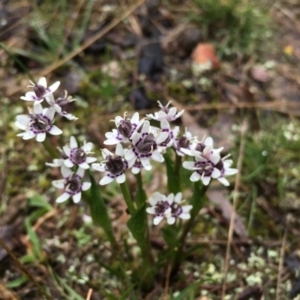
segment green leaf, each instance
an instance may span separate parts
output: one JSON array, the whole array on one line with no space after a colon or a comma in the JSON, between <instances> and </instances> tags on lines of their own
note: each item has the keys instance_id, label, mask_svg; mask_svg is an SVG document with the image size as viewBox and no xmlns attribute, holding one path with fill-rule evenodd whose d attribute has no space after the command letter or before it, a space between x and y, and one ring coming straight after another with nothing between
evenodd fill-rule
<instances>
[{"instance_id":1,"label":"green leaf","mask_svg":"<svg viewBox=\"0 0 300 300\"><path fill-rule=\"evenodd\" d=\"M80 295L73 289L67 284L66 280L65 280L61 278L56 274L55 273L55 277L56 277L59 284L67 291L69 295L69 299L76 300L86 300Z\"/></svg>"},{"instance_id":2,"label":"green leaf","mask_svg":"<svg viewBox=\"0 0 300 300\"><path fill-rule=\"evenodd\" d=\"M204 281L199 281L192 284L185 288L185 289L175 296L172 296L171 300L182 300L191 299L195 299L195 292L198 291L199 291L199 287L203 282Z\"/></svg>"},{"instance_id":3,"label":"green leaf","mask_svg":"<svg viewBox=\"0 0 300 300\"><path fill-rule=\"evenodd\" d=\"M48 211L49 211L53 208L52 207L43 196L36 194L29 198L29 206L33 207L37 207L44 208Z\"/></svg>"},{"instance_id":4,"label":"green leaf","mask_svg":"<svg viewBox=\"0 0 300 300\"><path fill-rule=\"evenodd\" d=\"M192 196L190 200L190 203L193 207L191 211L191 218L194 219L198 214L200 210L204 206L206 199L205 193L207 189L207 186L205 186L201 183L203 182L197 181L199 182L195 182L194 187L194 191Z\"/></svg>"},{"instance_id":5,"label":"green leaf","mask_svg":"<svg viewBox=\"0 0 300 300\"><path fill-rule=\"evenodd\" d=\"M147 196L143 188L138 188L135 198L135 201L139 209L144 203L145 205L147 198Z\"/></svg>"},{"instance_id":6,"label":"green leaf","mask_svg":"<svg viewBox=\"0 0 300 300\"><path fill-rule=\"evenodd\" d=\"M131 232L134 238L135 238L139 245L142 250L146 248L147 248L146 237L147 233L146 210L146 203L144 203L132 216L127 223L127 225Z\"/></svg>"},{"instance_id":7,"label":"green leaf","mask_svg":"<svg viewBox=\"0 0 300 300\"><path fill-rule=\"evenodd\" d=\"M169 248L173 248L177 243L177 239L178 231L174 226L165 226L162 230L164 240L165 240L169 247Z\"/></svg>"},{"instance_id":8,"label":"green leaf","mask_svg":"<svg viewBox=\"0 0 300 300\"><path fill-rule=\"evenodd\" d=\"M176 194L181 191L180 186L180 180L179 175L176 175L175 170L174 164L169 155L166 153L164 156L166 166L167 174L167 180L168 192Z\"/></svg>"},{"instance_id":9,"label":"green leaf","mask_svg":"<svg viewBox=\"0 0 300 300\"><path fill-rule=\"evenodd\" d=\"M20 258L20 262L23 264L30 263L32 263L36 260L34 256L29 254L27 255L25 255Z\"/></svg>"},{"instance_id":10,"label":"green leaf","mask_svg":"<svg viewBox=\"0 0 300 300\"><path fill-rule=\"evenodd\" d=\"M101 195L99 186L95 181L94 176L90 173L89 172L90 177L91 185L90 195L88 197L86 192L85 194L87 199L86 199L89 206L92 218L94 223L102 227L107 236L107 237L114 248L117 247L117 242L114 235L112 226L111 221L109 217L106 205Z\"/></svg>"},{"instance_id":11,"label":"green leaf","mask_svg":"<svg viewBox=\"0 0 300 300\"><path fill-rule=\"evenodd\" d=\"M35 210L33 213L32 212L28 218L30 222L30 223L34 223L36 221L42 216L46 214L49 210L44 208L40 208L40 209Z\"/></svg>"},{"instance_id":12,"label":"green leaf","mask_svg":"<svg viewBox=\"0 0 300 300\"><path fill-rule=\"evenodd\" d=\"M7 287L11 289L13 288L17 288L21 286L27 282L29 281L27 280L29 280L27 276L24 275L14 280L7 283L6 284Z\"/></svg>"},{"instance_id":13,"label":"green leaf","mask_svg":"<svg viewBox=\"0 0 300 300\"><path fill-rule=\"evenodd\" d=\"M30 223L29 218L26 218L25 220L25 224L26 230L29 236L31 242L33 246L33 253L36 259L41 259L41 249L38 237L34 230L33 229Z\"/></svg>"}]
</instances>

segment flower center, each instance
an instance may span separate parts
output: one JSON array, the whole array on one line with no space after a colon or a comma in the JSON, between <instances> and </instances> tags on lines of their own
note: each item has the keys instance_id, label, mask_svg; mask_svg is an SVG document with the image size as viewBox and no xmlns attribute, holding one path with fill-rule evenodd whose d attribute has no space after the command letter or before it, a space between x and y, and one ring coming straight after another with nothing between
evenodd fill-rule
<instances>
[{"instance_id":1,"label":"flower center","mask_svg":"<svg viewBox=\"0 0 300 300\"><path fill-rule=\"evenodd\" d=\"M179 216L182 212L182 207L177 203L173 202L170 207L171 208L171 212L172 216Z\"/></svg>"},{"instance_id":2,"label":"flower center","mask_svg":"<svg viewBox=\"0 0 300 300\"><path fill-rule=\"evenodd\" d=\"M163 215L165 211L169 208L169 203L166 201L160 201L156 203L155 207L155 211L156 215Z\"/></svg>"},{"instance_id":3,"label":"flower center","mask_svg":"<svg viewBox=\"0 0 300 300\"><path fill-rule=\"evenodd\" d=\"M37 98L39 99L43 98L47 91L45 87L41 85L35 85L33 88L33 89L35 93Z\"/></svg>"},{"instance_id":4,"label":"flower center","mask_svg":"<svg viewBox=\"0 0 300 300\"><path fill-rule=\"evenodd\" d=\"M85 162L87 156L85 152L80 148L74 148L76 149L72 149L71 158L72 162L75 164L80 164L84 162Z\"/></svg>"},{"instance_id":5,"label":"flower center","mask_svg":"<svg viewBox=\"0 0 300 300\"><path fill-rule=\"evenodd\" d=\"M137 146L137 150L142 154L149 154L153 152L157 147L154 137L152 134L148 134L144 137L143 137Z\"/></svg>"},{"instance_id":6,"label":"flower center","mask_svg":"<svg viewBox=\"0 0 300 300\"><path fill-rule=\"evenodd\" d=\"M56 104L60 106L61 107L62 107L68 104L69 103L68 99L63 97L58 97L60 98L57 98L55 102L56 102Z\"/></svg>"},{"instance_id":7,"label":"flower center","mask_svg":"<svg viewBox=\"0 0 300 300\"><path fill-rule=\"evenodd\" d=\"M125 138L129 138L131 136L132 128L132 123L129 121L122 120L120 124L117 129L119 133L125 137Z\"/></svg>"},{"instance_id":8,"label":"flower center","mask_svg":"<svg viewBox=\"0 0 300 300\"><path fill-rule=\"evenodd\" d=\"M65 184L65 188L66 192L72 195L73 195L81 191L82 184L81 180L83 179L78 175L74 174L68 178Z\"/></svg>"},{"instance_id":9,"label":"flower center","mask_svg":"<svg viewBox=\"0 0 300 300\"><path fill-rule=\"evenodd\" d=\"M212 162L210 161L206 161L202 162L196 162L195 165L196 168L198 173L202 176L202 175L207 176L211 176L212 172L213 172L214 166Z\"/></svg>"},{"instance_id":10,"label":"flower center","mask_svg":"<svg viewBox=\"0 0 300 300\"><path fill-rule=\"evenodd\" d=\"M205 148L206 147L204 143L200 142L198 143L197 144L195 150L200 151L198 152L203 152L203 151Z\"/></svg>"},{"instance_id":11,"label":"flower center","mask_svg":"<svg viewBox=\"0 0 300 300\"><path fill-rule=\"evenodd\" d=\"M188 149L189 145L189 140L184 136L183 136L179 138L178 142L179 148L183 148Z\"/></svg>"},{"instance_id":12,"label":"flower center","mask_svg":"<svg viewBox=\"0 0 300 300\"><path fill-rule=\"evenodd\" d=\"M40 114L36 114L38 115L31 115L31 126L34 130L39 131L46 131L51 124L50 120L46 117Z\"/></svg>"},{"instance_id":13,"label":"flower center","mask_svg":"<svg viewBox=\"0 0 300 300\"><path fill-rule=\"evenodd\" d=\"M224 172L224 164L221 158L219 161L215 166L217 169L221 171L221 174L225 173Z\"/></svg>"},{"instance_id":14,"label":"flower center","mask_svg":"<svg viewBox=\"0 0 300 300\"><path fill-rule=\"evenodd\" d=\"M124 171L126 168L126 166L121 156L115 155L113 156L108 156L105 168L108 172L115 175L120 173Z\"/></svg>"},{"instance_id":15,"label":"flower center","mask_svg":"<svg viewBox=\"0 0 300 300\"><path fill-rule=\"evenodd\" d=\"M163 106L162 108L161 106L161 111L165 112L167 115L169 112L169 108L167 106Z\"/></svg>"}]
</instances>

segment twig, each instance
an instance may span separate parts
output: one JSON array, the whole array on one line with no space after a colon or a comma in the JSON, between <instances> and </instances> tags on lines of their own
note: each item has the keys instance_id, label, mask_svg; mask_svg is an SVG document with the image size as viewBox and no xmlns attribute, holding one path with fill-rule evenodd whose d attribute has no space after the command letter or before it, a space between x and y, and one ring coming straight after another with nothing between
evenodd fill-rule
<instances>
[{"instance_id":1,"label":"twig","mask_svg":"<svg viewBox=\"0 0 300 300\"><path fill-rule=\"evenodd\" d=\"M7 246L5 242L0 238L0 246L5 250L15 263L21 272L25 274L34 284L37 288L40 293L41 294L45 296L47 300L52 300L52 299L44 290L41 286L36 280L28 271L22 264L12 251Z\"/></svg>"},{"instance_id":2,"label":"twig","mask_svg":"<svg viewBox=\"0 0 300 300\"><path fill-rule=\"evenodd\" d=\"M167 297L168 294L170 281L170 279L172 268L172 264L170 260L167 266L166 276L166 280L164 289L164 293Z\"/></svg>"},{"instance_id":3,"label":"twig","mask_svg":"<svg viewBox=\"0 0 300 300\"><path fill-rule=\"evenodd\" d=\"M86 299L86 300L90 300L93 292L93 289L90 288L88 291L88 293Z\"/></svg>"},{"instance_id":4,"label":"twig","mask_svg":"<svg viewBox=\"0 0 300 300\"><path fill-rule=\"evenodd\" d=\"M283 237L280 252L280 258L278 268L277 278L276 293L276 298L274 299L279 300L280 298L280 286L282 271L283 270L284 258L286 242L287 234L287 227L289 226L285 226L284 234ZM288 223L289 220L288 217L286 222Z\"/></svg>"},{"instance_id":5,"label":"twig","mask_svg":"<svg viewBox=\"0 0 300 300\"><path fill-rule=\"evenodd\" d=\"M231 247L233 239L233 234L235 222L236 215L236 211L238 196L238 192L240 184L241 173L242 169L242 163L244 155L244 149L245 141L244 137L247 130L247 123L246 119L244 119L241 130L241 142L239 150L239 155L237 165L238 172L236 178L234 190L233 201L233 209L230 220L230 223L228 235L228 240L226 249L226 253L224 267L224 278L222 286L222 295L221 299L225 299L224 298L226 291L226 283L229 264L229 261L231 253Z\"/></svg>"}]
</instances>

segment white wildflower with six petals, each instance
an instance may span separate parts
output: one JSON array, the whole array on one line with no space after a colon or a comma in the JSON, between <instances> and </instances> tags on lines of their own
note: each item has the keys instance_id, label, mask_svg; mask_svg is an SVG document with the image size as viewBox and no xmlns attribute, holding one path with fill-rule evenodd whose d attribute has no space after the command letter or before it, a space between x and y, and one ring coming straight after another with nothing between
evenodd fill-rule
<instances>
[{"instance_id":1,"label":"white wildflower with six petals","mask_svg":"<svg viewBox=\"0 0 300 300\"><path fill-rule=\"evenodd\" d=\"M78 144L75 138L75 137L71 136L69 145L64 146L63 148L66 158L64 161L65 166L71 169L74 165L78 165L80 168L85 169L89 169L89 165L97 160L95 157L89 157L88 155L90 154L93 147L93 144L89 142L84 144L82 147L78 147Z\"/></svg>"},{"instance_id":2,"label":"white wildflower with six petals","mask_svg":"<svg viewBox=\"0 0 300 300\"><path fill-rule=\"evenodd\" d=\"M48 108L44 109L40 103L35 103L33 108L33 112L28 115L17 115L15 123L18 128L25 131L25 132L17 134L17 136L21 136L24 140L27 140L36 137L37 142L42 142L45 140L47 132L53 135L58 135L62 134L62 130L56 126L52 124L54 119L55 112L54 108Z\"/></svg>"},{"instance_id":3,"label":"white wildflower with six petals","mask_svg":"<svg viewBox=\"0 0 300 300\"><path fill-rule=\"evenodd\" d=\"M181 205L182 200L182 193L180 192L175 195L172 193L167 196L157 192L148 200L151 206L146 209L147 213L155 215L153 222L154 225L158 225L165 217L169 225L174 224L177 218L186 219L190 219L190 210L192 209L192 205Z\"/></svg>"},{"instance_id":4,"label":"white wildflower with six petals","mask_svg":"<svg viewBox=\"0 0 300 300\"><path fill-rule=\"evenodd\" d=\"M91 187L91 183L89 182L84 182L82 181L84 174L84 169L80 168L79 167L77 171L78 172L74 173L69 169L62 169L62 174L64 178L65 179L56 180L52 182L53 186L59 189L64 189L64 193L59 196L56 200L56 202L61 203L67 200L71 197L72 197L74 203L78 203L81 199L81 197L82 191L86 191L87 190Z\"/></svg>"},{"instance_id":5,"label":"white wildflower with six petals","mask_svg":"<svg viewBox=\"0 0 300 300\"><path fill-rule=\"evenodd\" d=\"M106 175L100 180L99 184L104 185L108 184L115 180L119 183L124 183L126 179L125 175L125 171L133 165L133 161L129 162L124 157L124 152L123 148L121 144L117 144L115 154L114 154L107 149L102 149L102 155L105 160L101 163L96 163L92 164L92 168L98 171L102 172L106 172Z\"/></svg>"},{"instance_id":6,"label":"white wildflower with six petals","mask_svg":"<svg viewBox=\"0 0 300 300\"><path fill-rule=\"evenodd\" d=\"M42 102L44 99L46 97L53 94L58 88L60 84L60 82L58 81L51 85L52 86L47 87L47 82L45 77L41 77L37 82L37 84L34 83L30 81L31 85L27 86L33 88L33 91L27 92L24 97L23 95L20 99L27 101L31 101Z\"/></svg>"}]
</instances>

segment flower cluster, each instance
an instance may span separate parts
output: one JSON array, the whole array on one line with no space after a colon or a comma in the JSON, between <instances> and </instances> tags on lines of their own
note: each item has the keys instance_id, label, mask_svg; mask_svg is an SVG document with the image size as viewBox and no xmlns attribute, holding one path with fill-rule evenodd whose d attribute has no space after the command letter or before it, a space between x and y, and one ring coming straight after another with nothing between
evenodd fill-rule
<instances>
[{"instance_id":1,"label":"flower cluster","mask_svg":"<svg viewBox=\"0 0 300 300\"><path fill-rule=\"evenodd\" d=\"M231 168L232 161L227 156L221 157L222 148L214 148L212 137L207 137L201 140L186 130L180 135L178 126L171 126L171 123L182 115L184 111L178 111L176 107L170 107L170 102L164 106L159 102L160 110L141 119L137 111L129 118L125 112L124 117L118 116L113 120L115 128L105 134L105 145L115 145L115 153L106 148L102 149L103 161L97 162L95 157L90 156L93 145L90 143L86 143L80 147L74 137L70 138L69 144L60 149L61 157L46 165L53 167L60 167L63 179L54 181L53 185L57 188L64 190L63 194L57 198L57 202L62 202L71 197L76 204L81 198L81 192L90 188L91 184L83 181L85 172L91 165L94 170L105 173L99 183L101 185L106 185L114 181L121 184L126 181L126 171L130 169L133 174L138 174L143 170L148 171L152 169L152 161L164 163L164 155L169 147L174 150L174 155L185 159L182 164L184 168L193 171L189 179L193 182L201 180L204 185L209 185L212 179L216 179L226 186L230 185L226 177L237 173L237 169ZM35 137L38 142L44 142L47 133L54 135L62 134L62 130L53 125L55 114L75 121L76 117L66 112L63 108L73 100L65 91L64 97L55 98L53 94L59 86L61 82L56 82L48 87L45 77L38 79L37 85L31 82L32 91L26 93L21 99L33 102L33 107L28 115L19 115L16 119L16 126L24 131L18 135L25 139L30 139ZM165 196L157 192L149 200L151 207L147 207L147 213L155 215L154 220L156 226L164 217L169 224L173 224L177 218L186 219L190 218L191 205L181 206L181 194ZM156 127L150 124L151 119L160 125ZM49 107L43 108L41 103L45 100Z\"/></svg>"},{"instance_id":2,"label":"flower cluster","mask_svg":"<svg viewBox=\"0 0 300 300\"><path fill-rule=\"evenodd\" d=\"M212 179L216 179L226 186L230 184L225 176L236 174L237 170L230 167L233 162L225 157L222 158L220 154L223 148L214 148L212 138L208 137L200 141L187 130L180 136L178 126L171 126L171 123L182 115L184 111L177 111L177 107L171 107L169 102L165 107L159 102L160 110L141 119L136 111L130 119L125 113L124 117L117 116L113 121L116 128L105 134L106 138L103 144L110 145L116 145L116 149L114 153L107 149L102 150L103 162L92 164L92 168L101 172L105 172L105 176L100 180L99 184L104 185L108 184L115 180L119 183L124 183L126 179L125 173L129 168L133 174L137 174L143 170L148 171L152 169L152 160L161 163L165 160L163 154L168 148L172 148L178 156L187 158L183 163L182 167L193 171L190 178L191 182L201 180L204 185L208 185ZM165 196L156 193L149 201L152 206L147 209L148 213L157 215L154 219L154 224L157 224L165 217L170 225L175 222L176 217L187 219L191 206L181 206L179 203L181 198L181 194ZM154 120L159 123L159 127L155 127L150 124L150 120ZM188 159L189 156L192 160Z\"/></svg>"},{"instance_id":3,"label":"flower cluster","mask_svg":"<svg viewBox=\"0 0 300 300\"><path fill-rule=\"evenodd\" d=\"M45 77L41 77L36 84L32 82L29 87L33 89L20 98L25 101L29 101L33 102L33 108L29 108L29 114L17 115L15 124L18 128L25 131L17 135L20 136L25 140L30 139L35 137L38 142L44 142L47 133L54 135L58 135L62 134L62 130L57 127L53 124L56 113L70 120L76 120L77 118L71 114L68 113L63 109L65 105L74 100L65 94L65 97L60 97L55 100L53 93L58 89L60 82L58 81L48 87ZM44 101L48 104L49 108L43 108L41 103Z\"/></svg>"},{"instance_id":4,"label":"flower cluster","mask_svg":"<svg viewBox=\"0 0 300 300\"><path fill-rule=\"evenodd\" d=\"M54 120L56 114L69 120L78 120L75 116L66 112L64 107L74 100L65 92L64 97L59 97L55 99L53 93L58 89L60 82L58 81L48 87L44 76L38 80L36 84L32 82L29 87L33 89L20 98L25 101L29 101L33 102L33 108L29 108L29 115L17 115L15 125L24 132L17 134L25 140L30 139L35 137L37 142L43 142L46 138L46 134L58 135L62 134L62 130L53 124ZM86 143L81 147L79 147L75 138L71 136L69 144L60 149L61 158L55 159L50 163L45 164L52 167L60 167L61 172L64 179L52 181L54 187L65 190L55 201L60 202L66 201L71 196L76 204L81 198L81 192L90 188L91 184L83 181L85 170L89 168L91 163L95 162L96 158L88 156L93 148L92 143ZM44 109L41 103L45 100L48 107Z\"/></svg>"},{"instance_id":5,"label":"flower cluster","mask_svg":"<svg viewBox=\"0 0 300 300\"><path fill-rule=\"evenodd\" d=\"M168 148L173 146L179 131L178 125L173 129L171 129L168 119L174 120L180 116L183 112L177 113L176 108L173 108L171 114L168 114L167 106L162 108L165 114L149 115L148 118L156 118L160 123L160 127L155 127L150 125L150 121L146 118L140 119L139 115L136 111L130 119L126 114L122 117L118 116L113 120L115 124L116 128L105 134L106 139L103 144L110 145L116 145L116 151L113 153L107 149L102 150L103 161L92 165L95 170L106 173L104 177L100 180L100 185L105 185L115 180L119 183L125 182L125 171L130 168L133 174L137 174L143 169L148 170L152 169L151 161L163 162L164 160L162 153Z\"/></svg>"},{"instance_id":6,"label":"flower cluster","mask_svg":"<svg viewBox=\"0 0 300 300\"><path fill-rule=\"evenodd\" d=\"M190 205L181 205L183 201L182 200L182 193L178 193L174 196L173 192L167 196L167 197L157 191L149 200L151 207L149 207L145 210L150 214L155 215L153 222L154 225L158 225L162 220L164 218L166 218L168 224L174 224L177 218L186 219L190 219L190 211L193 207Z\"/></svg>"},{"instance_id":7,"label":"flower cluster","mask_svg":"<svg viewBox=\"0 0 300 300\"><path fill-rule=\"evenodd\" d=\"M62 150L60 150L61 154L61 159L54 159L52 163L46 163L46 165L53 167L60 167L64 179L56 180L52 182L53 186L59 189L63 189L64 193L56 199L56 202L62 202L66 201L71 196L75 204L81 200L81 192L88 190L91 186L91 182L83 182L85 169L86 170L90 168L90 164L96 161L96 158L89 156L93 147L92 143L84 143L84 146L79 147L75 137L71 136L69 144L64 146ZM75 167L74 171L70 170Z\"/></svg>"},{"instance_id":8,"label":"flower cluster","mask_svg":"<svg viewBox=\"0 0 300 300\"><path fill-rule=\"evenodd\" d=\"M224 177L228 176L233 175L237 173L237 169L230 168L232 164L232 160L228 159L228 155L222 158L219 153L223 150L223 147L216 149L213 146L213 141L211 137L208 137L203 140L199 142L196 137L189 146L188 148L182 148L181 151L186 154L193 157L193 161L183 161L183 167L189 170L194 171L189 179L193 182L201 180L204 185L208 185L212 179L216 179L224 185L229 187L229 181Z\"/></svg>"}]
</instances>

